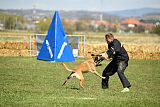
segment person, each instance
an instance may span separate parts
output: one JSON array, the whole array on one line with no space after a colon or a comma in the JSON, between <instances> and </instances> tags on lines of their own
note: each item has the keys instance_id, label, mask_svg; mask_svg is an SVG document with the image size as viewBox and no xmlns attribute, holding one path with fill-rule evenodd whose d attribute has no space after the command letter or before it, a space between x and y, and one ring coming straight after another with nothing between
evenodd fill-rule
<instances>
[{"instance_id":1,"label":"person","mask_svg":"<svg viewBox=\"0 0 160 107\"><path fill-rule=\"evenodd\" d=\"M117 72L121 82L124 88L121 92L129 92L129 87L131 87L130 83L124 74L124 72L126 68L128 65L129 57L125 49L120 42L116 39L114 37L111 33L109 33L105 35L105 40L107 41L108 47L108 51L106 52L106 56L104 57L108 56L107 57L112 59L112 60L107 66L104 70L102 74L102 76L107 77L104 79L102 79L102 88L105 89L109 88L108 86L109 76L111 76Z\"/></svg>"}]
</instances>

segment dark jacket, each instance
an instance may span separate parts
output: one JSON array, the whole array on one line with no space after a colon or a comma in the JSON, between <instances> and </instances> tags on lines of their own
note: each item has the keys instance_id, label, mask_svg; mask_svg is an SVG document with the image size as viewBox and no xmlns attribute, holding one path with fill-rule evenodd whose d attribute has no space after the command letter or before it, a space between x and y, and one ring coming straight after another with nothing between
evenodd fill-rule
<instances>
[{"instance_id":1,"label":"dark jacket","mask_svg":"<svg viewBox=\"0 0 160 107\"><path fill-rule=\"evenodd\" d=\"M109 50L107 52L109 58L113 58L112 62L113 61L118 62L123 61L128 62L129 58L129 57L125 49L120 42L116 39L114 39L112 43L108 44L108 48Z\"/></svg>"}]
</instances>

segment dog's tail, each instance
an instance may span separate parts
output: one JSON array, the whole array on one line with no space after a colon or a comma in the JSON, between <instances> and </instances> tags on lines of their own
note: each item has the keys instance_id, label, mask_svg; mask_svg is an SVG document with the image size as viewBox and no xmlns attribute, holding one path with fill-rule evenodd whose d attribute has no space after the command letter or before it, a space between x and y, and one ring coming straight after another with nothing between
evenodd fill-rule
<instances>
[{"instance_id":1,"label":"dog's tail","mask_svg":"<svg viewBox=\"0 0 160 107\"><path fill-rule=\"evenodd\" d=\"M62 61L61 63L65 69L72 72L72 70L67 67Z\"/></svg>"}]
</instances>

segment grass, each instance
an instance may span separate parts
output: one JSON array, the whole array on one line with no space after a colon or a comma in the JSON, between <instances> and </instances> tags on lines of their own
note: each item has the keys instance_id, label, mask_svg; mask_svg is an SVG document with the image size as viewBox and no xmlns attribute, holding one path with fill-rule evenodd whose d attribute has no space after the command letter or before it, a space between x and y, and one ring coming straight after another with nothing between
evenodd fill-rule
<instances>
[{"instance_id":1,"label":"grass","mask_svg":"<svg viewBox=\"0 0 160 107\"><path fill-rule=\"evenodd\" d=\"M110 88L106 90L101 89L101 79L94 75L89 72L84 74L85 79L83 85L86 89L81 89L79 85L79 80L75 78L70 79L65 86L61 86L64 80L70 73L64 69L61 64L57 62L55 63L44 61L36 60L36 57L12 57L6 56L8 57L0 57L0 101L0 107L6 107L10 106L15 107L19 106L22 107L34 106L59 107L103 107L147 107L160 107L160 77L159 68L160 60L129 60L129 66L126 70L125 73L130 82L131 82L132 86L129 93L121 93L122 87L121 83L117 75L118 74L113 75L110 79ZM75 60L77 62L65 62L68 67L72 68L78 65L88 58L80 58ZM106 61L103 61L103 66L97 67L97 71L101 74L106 65L110 62Z\"/></svg>"},{"instance_id":2,"label":"grass","mask_svg":"<svg viewBox=\"0 0 160 107\"><path fill-rule=\"evenodd\" d=\"M112 34L114 35L116 39L120 40L122 43L133 44L160 44L160 36L153 34ZM99 43L106 43L105 38L104 40L105 33L88 33L84 36L86 36L86 42L89 43L94 43L92 44Z\"/></svg>"},{"instance_id":3,"label":"grass","mask_svg":"<svg viewBox=\"0 0 160 107\"><path fill-rule=\"evenodd\" d=\"M0 32L0 41L4 41L2 42L9 41L29 41L30 39L30 37L28 37L32 34L28 32L29 33L25 33L21 32L22 33L18 32Z\"/></svg>"}]
</instances>

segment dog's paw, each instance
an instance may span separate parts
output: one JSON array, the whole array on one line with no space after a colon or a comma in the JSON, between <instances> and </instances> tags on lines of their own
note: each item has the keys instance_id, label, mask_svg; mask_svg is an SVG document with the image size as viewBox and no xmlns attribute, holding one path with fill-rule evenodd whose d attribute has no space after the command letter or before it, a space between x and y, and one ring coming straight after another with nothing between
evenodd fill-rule
<instances>
[{"instance_id":1,"label":"dog's paw","mask_svg":"<svg viewBox=\"0 0 160 107\"><path fill-rule=\"evenodd\" d=\"M106 79L106 77L102 77L102 79Z\"/></svg>"}]
</instances>

